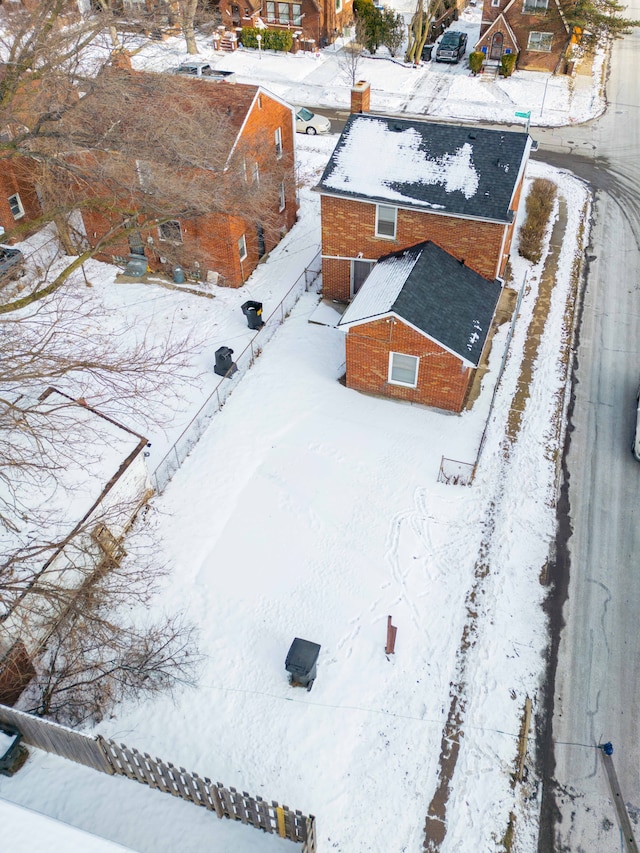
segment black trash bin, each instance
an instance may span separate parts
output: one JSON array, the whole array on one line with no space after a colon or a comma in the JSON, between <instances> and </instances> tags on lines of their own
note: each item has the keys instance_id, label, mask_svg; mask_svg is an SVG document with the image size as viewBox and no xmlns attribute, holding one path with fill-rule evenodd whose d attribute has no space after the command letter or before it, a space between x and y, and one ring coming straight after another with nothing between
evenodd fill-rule
<instances>
[{"instance_id":1,"label":"black trash bin","mask_svg":"<svg viewBox=\"0 0 640 853\"><path fill-rule=\"evenodd\" d=\"M435 46L434 44L425 44L422 49L421 60L425 62L431 61L432 57L432 53Z\"/></svg>"},{"instance_id":2,"label":"black trash bin","mask_svg":"<svg viewBox=\"0 0 640 853\"><path fill-rule=\"evenodd\" d=\"M288 652L284 666L290 675L289 681L292 686L305 686L310 692L316 677L316 666L321 646L316 643L299 638L295 638Z\"/></svg>"},{"instance_id":3,"label":"black trash bin","mask_svg":"<svg viewBox=\"0 0 640 853\"><path fill-rule=\"evenodd\" d=\"M25 750L20 744L22 736L18 730L11 726L3 724L0 728L0 774L10 776L15 772L16 764L21 757Z\"/></svg>"},{"instance_id":4,"label":"black trash bin","mask_svg":"<svg viewBox=\"0 0 640 853\"><path fill-rule=\"evenodd\" d=\"M248 327L253 330L257 330L262 328L265 325L262 319L262 303L255 301L246 301L241 307L241 308L247 319Z\"/></svg>"},{"instance_id":5,"label":"black trash bin","mask_svg":"<svg viewBox=\"0 0 640 853\"><path fill-rule=\"evenodd\" d=\"M224 346L215 351L215 361L214 372L218 375L225 377L231 377L237 370L237 365L232 361L233 350L228 347Z\"/></svg>"}]
</instances>

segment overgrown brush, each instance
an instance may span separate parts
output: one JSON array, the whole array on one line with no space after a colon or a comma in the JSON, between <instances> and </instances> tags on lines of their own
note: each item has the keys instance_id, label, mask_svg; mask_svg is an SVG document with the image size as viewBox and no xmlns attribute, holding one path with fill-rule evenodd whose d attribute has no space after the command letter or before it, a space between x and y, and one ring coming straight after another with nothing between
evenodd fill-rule
<instances>
[{"instance_id":1,"label":"overgrown brush","mask_svg":"<svg viewBox=\"0 0 640 853\"><path fill-rule=\"evenodd\" d=\"M542 256L543 241L554 206L557 190L556 184L547 179L539 178L534 181L525 203L526 217L525 222L520 231L519 238L519 254L533 263L538 263Z\"/></svg>"}]
</instances>

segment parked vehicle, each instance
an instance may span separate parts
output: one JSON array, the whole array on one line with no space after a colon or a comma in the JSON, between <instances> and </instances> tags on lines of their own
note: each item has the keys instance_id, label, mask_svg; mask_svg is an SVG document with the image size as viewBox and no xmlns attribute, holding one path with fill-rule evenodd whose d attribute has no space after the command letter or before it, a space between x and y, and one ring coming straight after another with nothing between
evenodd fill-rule
<instances>
[{"instance_id":1,"label":"parked vehicle","mask_svg":"<svg viewBox=\"0 0 640 853\"><path fill-rule=\"evenodd\" d=\"M233 72L221 70L212 67L208 62L195 60L184 63L177 68L173 69L173 73L198 77L205 77L215 79L223 79L230 76Z\"/></svg>"},{"instance_id":2,"label":"parked vehicle","mask_svg":"<svg viewBox=\"0 0 640 853\"><path fill-rule=\"evenodd\" d=\"M21 274L24 262L24 258L23 254L20 250L5 246L0 245L0 284L4 284L10 280L17 278Z\"/></svg>"},{"instance_id":3,"label":"parked vehicle","mask_svg":"<svg viewBox=\"0 0 640 853\"><path fill-rule=\"evenodd\" d=\"M640 461L640 387L636 397L637 410L636 411L636 419L634 441L632 445L632 452L636 460Z\"/></svg>"},{"instance_id":4,"label":"parked vehicle","mask_svg":"<svg viewBox=\"0 0 640 853\"><path fill-rule=\"evenodd\" d=\"M296 131L300 133L305 133L311 135L318 133L326 133L330 132L331 126L330 120L325 117L315 114L302 106L296 114Z\"/></svg>"},{"instance_id":5,"label":"parked vehicle","mask_svg":"<svg viewBox=\"0 0 640 853\"><path fill-rule=\"evenodd\" d=\"M467 44L467 34L459 31L446 31L442 37L436 51L436 62L445 62L458 63L461 58L465 56Z\"/></svg>"}]
</instances>

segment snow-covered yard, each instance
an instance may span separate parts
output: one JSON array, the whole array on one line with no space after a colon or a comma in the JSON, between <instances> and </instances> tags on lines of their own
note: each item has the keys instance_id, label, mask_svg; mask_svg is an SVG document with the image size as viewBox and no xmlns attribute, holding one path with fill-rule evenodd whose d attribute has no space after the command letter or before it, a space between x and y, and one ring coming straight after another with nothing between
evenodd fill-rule
<instances>
[{"instance_id":1,"label":"snow-covered yard","mask_svg":"<svg viewBox=\"0 0 640 853\"><path fill-rule=\"evenodd\" d=\"M122 707L98 727L101 733L208 777L317 816L320 851L421 850L425 816L437 782L442 730L449 710L451 685L464 680L464 736L451 791L451 819L442 853L490 848L515 812L524 851L533 839L537 801L526 804L510 784L525 696L535 697L542 676L545 633L539 577L554 530L555 469L549 453L551 415L563 382L557 355L576 244L567 239L521 435L507 465L500 450L541 270L532 270L474 484L470 489L436 482L441 457L474 462L506 340L506 326L498 332L480 400L461 417L356 394L338 382L344 371L344 339L336 329L307 322L317 309L318 296L306 293L232 396L147 517L161 553L174 567L158 609L183 609L198 623L204 660L198 687L174 697ZM0 781L0 795L141 851L214 849L236 853L294 848L289 843L234 824L126 780L109 778L40 752L14 779ZM250 335L238 305L247 298L276 299L313 254L318 224L317 196L303 192L301 222L241 292L217 291L213 300L137 285L114 285L110 267L91 265L92 298L131 317L138 310L159 328L197 326L207 342L198 352L179 417L166 419L163 436L152 434L155 463L211 386L212 354L221 343L242 347ZM289 687L283 661L295 636L321 643L317 682L310 693ZM553 176L569 203L568 233L577 234L586 191L573 179L531 163L530 173ZM302 139L300 145L301 171L312 179L327 161L332 139ZM469 617L466 598L475 585L474 641L462 656L460 648ZM384 656L387 615L399 626L395 656ZM139 420L131 413L120 413L132 427L150 434L152 411ZM517 256L513 258L513 286L521 286L526 266ZM476 563L484 546L490 573L479 580Z\"/></svg>"}]
</instances>

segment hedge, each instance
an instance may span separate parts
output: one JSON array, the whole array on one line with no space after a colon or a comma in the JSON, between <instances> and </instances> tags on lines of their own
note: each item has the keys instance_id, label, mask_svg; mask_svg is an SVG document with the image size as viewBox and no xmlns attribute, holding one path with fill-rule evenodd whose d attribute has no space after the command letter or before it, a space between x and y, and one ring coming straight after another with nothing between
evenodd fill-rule
<instances>
[{"instance_id":1,"label":"hedge","mask_svg":"<svg viewBox=\"0 0 640 853\"><path fill-rule=\"evenodd\" d=\"M521 256L534 263L538 263L542 256L542 249L544 237L546 233L550 216L553 210L556 196L556 185L550 180L539 178L534 180L525 204L526 218L524 223L520 230L518 251Z\"/></svg>"},{"instance_id":2,"label":"hedge","mask_svg":"<svg viewBox=\"0 0 640 853\"><path fill-rule=\"evenodd\" d=\"M286 52L290 52L293 42L293 36L290 30L279 30L250 27L243 27L241 33L241 42L245 47L258 49L258 45L257 34L261 35L261 45L262 49Z\"/></svg>"}]
</instances>

